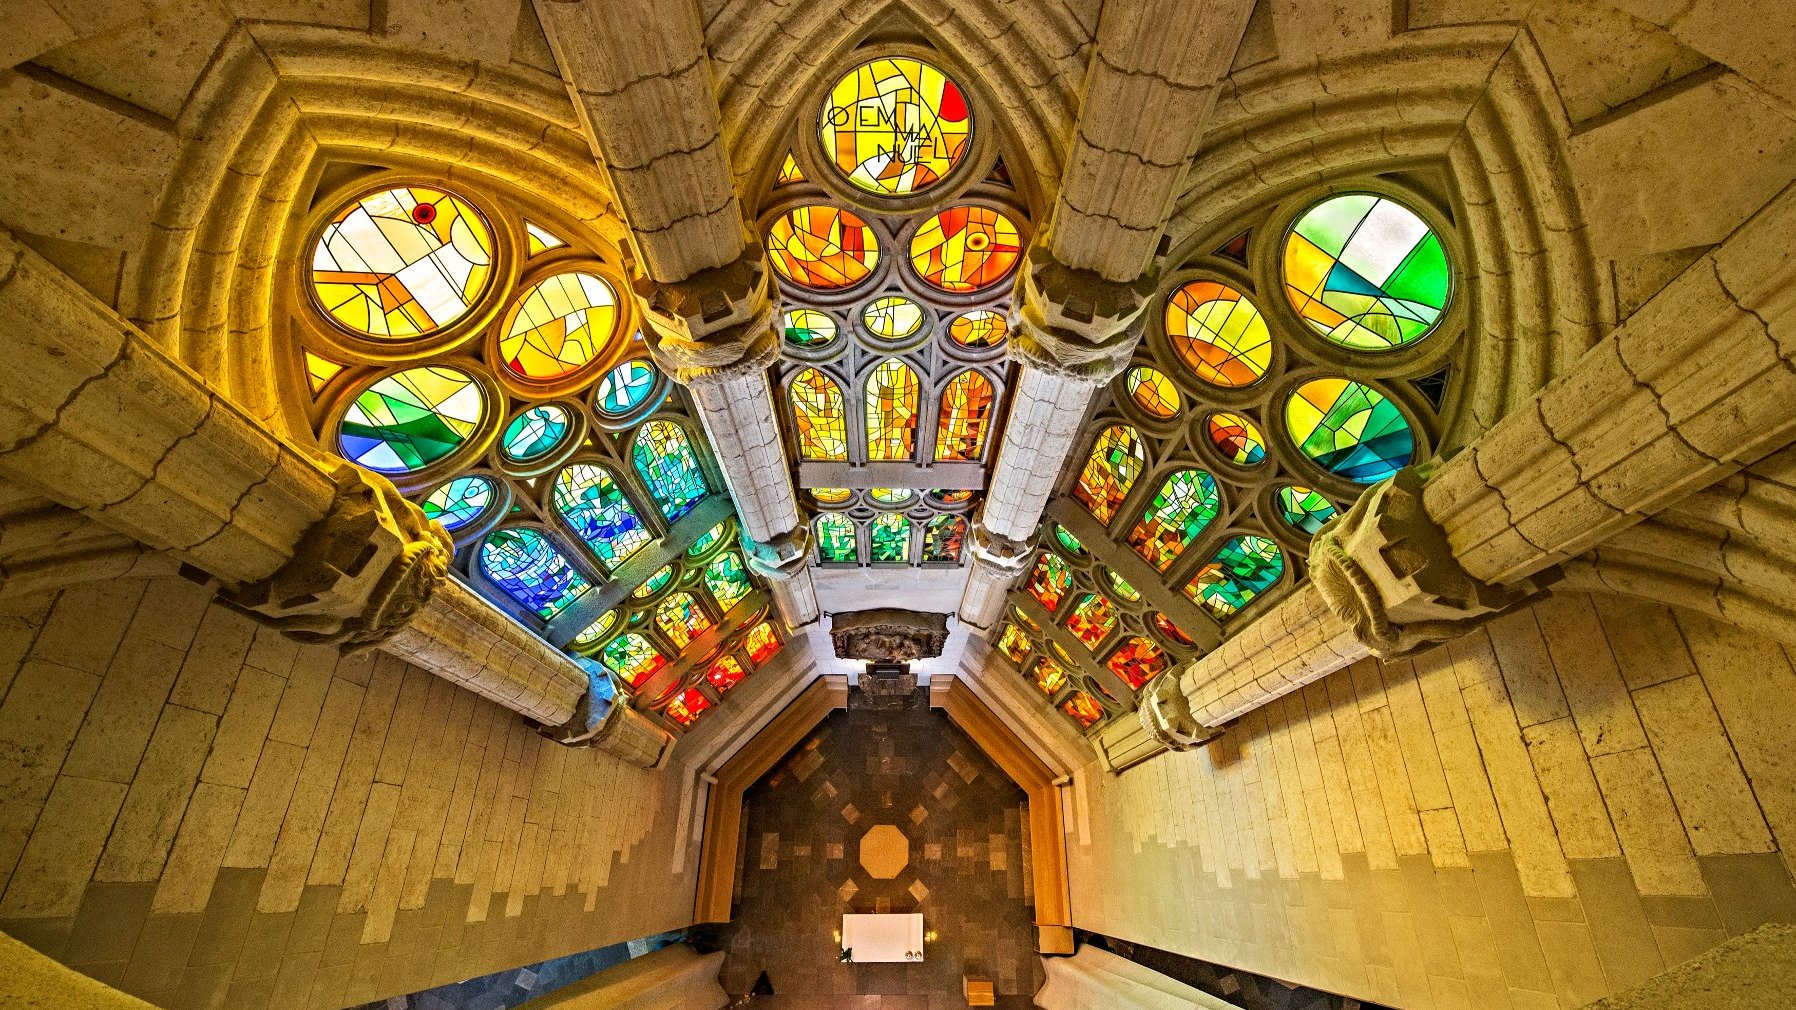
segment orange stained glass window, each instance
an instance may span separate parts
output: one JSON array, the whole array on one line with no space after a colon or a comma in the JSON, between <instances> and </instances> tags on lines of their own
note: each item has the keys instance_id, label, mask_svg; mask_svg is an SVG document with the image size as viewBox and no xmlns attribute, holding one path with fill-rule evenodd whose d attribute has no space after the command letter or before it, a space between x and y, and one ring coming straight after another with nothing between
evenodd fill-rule
<instances>
[{"instance_id":1,"label":"orange stained glass window","mask_svg":"<svg viewBox=\"0 0 1796 1010\"><path fill-rule=\"evenodd\" d=\"M1033 646L1025 633L1015 624L1007 623L996 646L999 652L1020 668L1026 666L1029 657L1033 650Z\"/></svg>"},{"instance_id":2,"label":"orange stained glass window","mask_svg":"<svg viewBox=\"0 0 1796 1010\"><path fill-rule=\"evenodd\" d=\"M1156 612L1151 615L1152 622L1155 628L1170 639L1178 644L1189 647L1195 647L1196 641L1174 622L1162 614Z\"/></svg>"},{"instance_id":3,"label":"orange stained glass window","mask_svg":"<svg viewBox=\"0 0 1796 1010\"><path fill-rule=\"evenodd\" d=\"M887 359L870 373L865 383L866 419L869 460L908 460L914 457L920 388L918 376L909 366L896 359Z\"/></svg>"},{"instance_id":4,"label":"orange stained glass window","mask_svg":"<svg viewBox=\"0 0 1796 1010\"><path fill-rule=\"evenodd\" d=\"M802 287L823 291L836 291L854 287L871 274L879 258L879 243L873 228L852 212L823 205L806 205L794 209L775 221L769 230L766 243L775 270L785 279Z\"/></svg>"},{"instance_id":5,"label":"orange stained glass window","mask_svg":"<svg viewBox=\"0 0 1796 1010\"><path fill-rule=\"evenodd\" d=\"M339 210L322 229L313 252L310 281L318 306L340 325L353 332L380 339L404 339L429 334L460 319L479 298L492 278L493 240L490 227L477 209L455 195L423 186L400 186L365 195Z\"/></svg>"},{"instance_id":6,"label":"orange stained glass window","mask_svg":"<svg viewBox=\"0 0 1796 1010\"><path fill-rule=\"evenodd\" d=\"M751 662L758 667L765 664L781 650L783 645L771 624L764 621L749 631L743 643Z\"/></svg>"},{"instance_id":7,"label":"orange stained glass window","mask_svg":"<svg viewBox=\"0 0 1796 1010\"><path fill-rule=\"evenodd\" d=\"M1011 273L1021 255L1022 247L1016 225L1002 213L986 207L967 205L948 208L927 220L915 233L909 247L910 262L918 277L933 288L950 293L970 293L988 288L1001 282Z\"/></svg>"},{"instance_id":8,"label":"orange stained glass window","mask_svg":"<svg viewBox=\"0 0 1796 1010\"><path fill-rule=\"evenodd\" d=\"M1043 553L1038 559L1029 577L1028 590L1048 612L1055 612L1072 583L1072 573L1064 561L1052 553Z\"/></svg>"},{"instance_id":9,"label":"orange stained glass window","mask_svg":"<svg viewBox=\"0 0 1796 1010\"><path fill-rule=\"evenodd\" d=\"M1145 467L1145 453L1136 429L1126 425L1113 425L1101 432L1092 449L1073 494L1099 522L1107 525Z\"/></svg>"},{"instance_id":10,"label":"orange stained glass window","mask_svg":"<svg viewBox=\"0 0 1796 1010\"><path fill-rule=\"evenodd\" d=\"M1095 651L1115 628L1118 622L1118 616L1109 598L1096 594L1088 594L1079 602L1067 619L1067 628L1088 650Z\"/></svg>"},{"instance_id":11,"label":"orange stained glass window","mask_svg":"<svg viewBox=\"0 0 1796 1010\"><path fill-rule=\"evenodd\" d=\"M995 346L1006 339L1008 332L1008 322L1003 313L990 309L976 309L955 317L950 324L949 336L955 343L971 348L982 348Z\"/></svg>"},{"instance_id":12,"label":"orange stained glass window","mask_svg":"<svg viewBox=\"0 0 1796 1010\"><path fill-rule=\"evenodd\" d=\"M1067 675L1064 667L1052 658L1043 655L1037 663L1033 671L1033 678L1037 687L1046 695L1050 697L1059 692L1067 683Z\"/></svg>"},{"instance_id":13,"label":"orange stained glass window","mask_svg":"<svg viewBox=\"0 0 1796 1010\"><path fill-rule=\"evenodd\" d=\"M1265 321L1251 301L1236 289L1214 281L1196 280L1181 286L1168 300L1165 316L1166 333L1174 350L1202 381L1221 387L1242 387L1256 382L1266 373L1271 361L1271 337Z\"/></svg>"},{"instance_id":14,"label":"orange stained glass window","mask_svg":"<svg viewBox=\"0 0 1796 1010\"><path fill-rule=\"evenodd\" d=\"M825 97L817 125L822 153L855 187L879 195L904 195L925 190L945 178L967 153L973 122L966 97L958 85L940 69L913 57L893 56L870 60L841 77Z\"/></svg>"},{"instance_id":15,"label":"orange stained glass window","mask_svg":"<svg viewBox=\"0 0 1796 1010\"><path fill-rule=\"evenodd\" d=\"M840 387L836 381L818 369L808 367L794 378L788 393L792 405L799 456L808 460L847 460L846 406Z\"/></svg>"},{"instance_id":16,"label":"orange stained glass window","mask_svg":"<svg viewBox=\"0 0 1796 1010\"><path fill-rule=\"evenodd\" d=\"M1138 690L1154 677L1164 671L1169 664L1168 656L1159 646L1141 636L1130 636L1116 649L1107 662L1108 668L1124 681L1133 689Z\"/></svg>"},{"instance_id":17,"label":"orange stained glass window","mask_svg":"<svg viewBox=\"0 0 1796 1010\"><path fill-rule=\"evenodd\" d=\"M712 627L712 622L690 593L680 592L668 597L656 607L655 615L657 624L663 633L677 648L683 649L694 640Z\"/></svg>"},{"instance_id":18,"label":"orange stained glass window","mask_svg":"<svg viewBox=\"0 0 1796 1010\"><path fill-rule=\"evenodd\" d=\"M1103 718L1103 709L1100 703L1089 694L1083 691L1077 691L1061 704L1061 709L1083 729L1089 729Z\"/></svg>"},{"instance_id":19,"label":"orange stained glass window","mask_svg":"<svg viewBox=\"0 0 1796 1010\"><path fill-rule=\"evenodd\" d=\"M706 678L720 694L727 691L738 683L746 676L746 672L739 661L734 656L725 655L713 663L707 672Z\"/></svg>"},{"instance_id":20,"label":"orange stained glass window","mask_svg":"<svg viewBox=\"0 0 1796 1010\"><path fill-rule=\"evenodd\" d=\"M981 373L969 369L952 379L943 390L938 423L935 453L936 461L977 461L982 457L984 439L990 427L996 400L996 393L990 381Z\"/></svg>"},{"instance_id":21,"label":"orange stained glass window","mask_svg":"<svg viewBox=\"0 0 1796 1010\"><path fill-rule=\"evenodd\" d=\"M1149 366L1137 366L1129 370L1124 381L1133 402L1150 416L1160 419L1171 419L1182 409L1182 397L1174 384L1165 374Z\"/></svg>"},{"instance_id":22,"label":"orange stained glass window","mask_svg":"<svg viewBox=\"0 0 1796 1010\"><path fill-rule=\"evenodd\" d=\"M689 688L673 699L668 705L666 711L669 717L683 727L690 727L703 712L712 707L709 700L698 688Z\"/></svg>"},{"instance_id":23,"label":"orange stained glass window","mask_svg":"<svg viewBox=\"0 0 1796 1010\"><path fill-rule=\"evenodd\" d=\"M498 345L503 368L518 377L529 381L546 382L574 374L600 356L616 335L619 311L617 294L607 280L590 273L576 271L550 276L528 287L512 308Z\"/></svg>"}]
</instances>

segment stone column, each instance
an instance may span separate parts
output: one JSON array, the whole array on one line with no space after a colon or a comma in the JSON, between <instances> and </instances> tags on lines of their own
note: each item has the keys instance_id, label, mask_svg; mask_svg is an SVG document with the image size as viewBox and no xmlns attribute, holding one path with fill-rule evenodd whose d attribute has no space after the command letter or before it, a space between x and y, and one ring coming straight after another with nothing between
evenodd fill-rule
<instances>
[{"instance_id":1,"label":"stone column","mask_svg":"<svg viewBox=\"0 0 1796 1010\"><path fill-rule=\"evenodd\" d=\"M958 614L959 621L982 633L991 629L1004 614L1006 597L1009 588L1027 567L1032 548L1028 542L992 534L982 523L975 523L972 529L971 558Z\"/></svg>"}]
</instances>

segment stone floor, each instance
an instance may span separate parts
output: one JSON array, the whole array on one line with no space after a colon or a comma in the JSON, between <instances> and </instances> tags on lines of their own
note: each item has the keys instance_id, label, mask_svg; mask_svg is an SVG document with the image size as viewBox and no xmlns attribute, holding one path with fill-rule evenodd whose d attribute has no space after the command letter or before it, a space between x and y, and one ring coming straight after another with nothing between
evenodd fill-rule
<instances>
[{"instance_id":1,"label":"stone floor","mask_svg":"<svg viewBox=\"0 0 1796 1010\"><path fill-rule=\"evenodd\" d=\"M722 983L734 995L748 992L765 970L778 997L759 996L745 1004L760 1010L850 1009L929 1010L937 1006L964 1006L960 982L965 971L989 976L1000 994L1024 997L1007 1004L1024 1008L1043 978L1034 948L1024 794L939 712L929 709L921 690L899 711L866 708L858 692L846 711L834 713L747 793L734 919L715 936L727 954ZM922 964L840 964L837 959L840 917L844 912L923 912L928 939ZM903 835L902 867L893 872L893 831Z\"/></svg>"}]
</instances>

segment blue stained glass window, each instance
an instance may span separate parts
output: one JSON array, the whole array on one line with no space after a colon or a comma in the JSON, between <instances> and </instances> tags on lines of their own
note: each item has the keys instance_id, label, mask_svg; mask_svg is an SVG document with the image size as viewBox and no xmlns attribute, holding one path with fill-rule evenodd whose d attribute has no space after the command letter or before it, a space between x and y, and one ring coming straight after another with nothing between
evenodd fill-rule
<instances>
[{"instance_id":1,"label":"blue stained glass window","mask_svg":"<svg viewBox=\"0 0 1796 1010\"><path fill-rule=\"evenodd\" d=\"M678 425L662 419L641 425L632 451L634 464L669 523L676 521L690 512L710 491L684 430Z\"/></svg>"},{"instance_id":2,"label":"blue stained glass window","mask_svg":"<svg viewBox=\"0 0 1796 1010\"><path fill-rule=\"evenodd\" d=\"M477 476L461 476L439 487L423 502L422 509L426 517L440 522L447 531L454 531L469 524L484 512L492 499L494 488L490 480Z\"/></svg>"},{"instance_id":3,"label":"blue stained glass window","mask_svg":"<svg viewBox=\"0 0 1796 1010\"><path fill-rule=\"evenodd\" d=\"M628 414L643 404L654 389L657 373L653 365L645 359L633 359L619 364L606 374L597 385L594 395L594 406L600 413L616 416Z\"/></svg>"},{"instance_id":4,"label":"blue stained glass window","mask_svg":"<svg viewBox=\"0 0 1796 1010\"><path fill-rule=\"evenodd\" d=\"M541 532L528 528L511 528L494 531L482 546L479 559L482 572L503 591L545 620L551 618L590 588L590 584L560 553Z\"/></svg>"},{"instance_id":5,"label":"blue stained glass window","mask_svg":"<svg viewBox=\"0 0 1796 1010\"><path fill-rule=\"evenodd\" d=\"M577 464L563 469L555 482L553 494L555 506L609 572L647 544L652 537L608 472L598 466Z\"/></svg>"}]
</instances>

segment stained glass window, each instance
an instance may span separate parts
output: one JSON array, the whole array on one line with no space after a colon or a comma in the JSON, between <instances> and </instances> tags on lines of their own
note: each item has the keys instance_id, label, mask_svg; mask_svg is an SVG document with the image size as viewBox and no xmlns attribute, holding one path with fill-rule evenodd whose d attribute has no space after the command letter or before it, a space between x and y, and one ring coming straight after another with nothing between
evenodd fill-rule
<instances>
[{"instance_id":1,"label":"stained glass window","mask_svg":"<svg viewBox=\"0 0 1796 1010\"><path fill-rule=\"evenodd\" d=\"M959 563L966 534L966 520L961 516L943 515L930 520L925 527L922 559L923 563Z\"/></svg>"},{"instance_id":2,"label":"stained glass window","mask_svg":"<svg viewBox=\"0 0 1796 1010\"><path fill-rule=\"evenodd\" d=\"M1045 695L1052 697L1067 685L1067 676L1065 668L1053 658L1043 656L1037 662L1033 671L1033 678L1036 685Z\"/></svg>"},{"instance_id":3,"label":"stained glass window","mask_svg":"<svg viewBox=\"0 0 1796 1010\"><path fill-rule=\"evenodd\" d=\"M865 384L868 457L872 461L909 460L914 456L919 394L919 381L915 372L907 365L896 359L888 359L875 368L868 376Z\"/></svg>"},{"instance_id":4,"label":"stained glass window","mask_svg":"<svg viewBox=\"0 0 1796 1010\"><path fill-rule=\"evenodd\" d=\"M1072 574L1065 562L1052 553L1043 553L1038 559L1029 576L1028 590L1048 612L1055 612L1072 583Z\"/></svg>"},{"instance_id":5,"label":"stained glass window","mask_svg":"<svg viewBox=\"0 0 1796 1010\"><path fill-rule=\"evenodd\" d=\"M929 492L928 497L931 501L939 505L948 506L958 505L970 500L973 494L972 490L964 489L936 489Z\"/></svg>"},{"instance_id":6,"label":"stained glass window","mask_svg":"<svg viewBox=\"0 0 1796 1010\"><path fill-rule=\"evenodd\" d=\"M621 677L633 688L639 687L667 664L666 659L644 636L631 632L620 635L606 644L599 654L605 665Z\"/></svg>"},{"instance_id":7,"label":"stained glass window","mask_svg":"<svg viewBox=\"0 0 1796 1010\"><path fill-rule=\"evenodd\" d=\"M1139 554L1163 572L1214 518L1221 504L1213 477L1207 471L1188 469L1176 471L1167 477L1140 521L1131 532L1127 542Z\"/></svg>"},{"instance_id":8,"label":"stained glass window","mask_svg":"<svg viewBox=\"0 0 1796 1010\"><path fill-rule=\"evenodd\" d=\"M1144 450L1136 430L1126 425L1114 425L1104 429L1096 441L1074 489L1074 495L1100 523L1108 524L1145 466Z\"/></svg>"},{"instance_id":9,"label":"stained glass window","mask_svg":"<svg viewBox=\"0 0 1796 1010\"><path fill-rule=\"evenodd\" d=\"M991 423L996 401L996 393L990 381L980 372L968 370L953 378L943 390L937 430L935 457L936 461L978 461L982 456L984 439Z\"/></svg>"},{"instance_id":10,"label":"stained glass window","mask_svg":"<svg viewBox=\"0 0 1796 1010\"><path fill-rule=\"evenodd\" d=\"M973 126L967 100L958 85L937 67L909 57L884 57L864 63L840 79L825 97L818 123L820 146L824 156L858 188L881 195L903 195L924 190L944 179L966 154Z\"/></svg>"},{"instance_id":11,"label":"stained glass window","mask_svg":"<svg viewBox=\"0 0 1796 1010\"><path fill-rule=\"evenodd\" d=\"M1042 629L1039 624L1022 611L1021 608L1013 605L1011 609L1012 619L1020 626L1031 632L1040 633Z\"/></svg>"},{"instance_id":12,"label":"stained glass window","mask_svg":"<svg viewBox=\"0 0 1796 1010\"><path fill-rule=\"evenodd\" d=\"M1141 598L1141 593L1114 571L1107 571L1107 578L1117 595L1127 602L1138 602Z\"/></svg>"},{"instance_id":13,"label":"stained glass window","mask_svg":"<svg viewBox=\"0 0 1796 1010\"><path fill-rule=\"evenodd\" d=\"M1112 654L1105 665L1134 690L1139 690L1150 680L1168 667L1169 659L1164 650L1142 636L1129 636Z\"/></svg>"},{"instance_id":14,"label":"stained glass window","mask_svg":"<svg viewBox=\"0 0 1796 1010\"><path fill-rule=\"evenodd\" d=\"M823 563L853 563L857 561L856 533L854 523L846 516L827 512L816 519L815 528L819 558Z\"/></svg>"},{"instance_id":15,"label":"stained glass window","mask_svg":"<svg viewBox=\"0 0 1796 1010\"><path fill-rule=\"evenodd\" d=\"M746 676L746 672L739 661L733 656L726 654L714 662L707 671L706 678L720 694L726 692L740 682Z\"/></svg>"},{"instance_id":16,"label":"stained glass window","mask_svg":"<svg viewBox=\"0 0 1796 1010\"><path fill-rule=\"evenodd\" d=\"M655 608L656 623L663 633L676 648L683 649L693 641L712 627L712 622L690 593L680 592L669 596Z\"/></svg>"},{"instance_id":17,"label":"stained glass window","mask_svg":"<svg viewBox=\"0 0 1796 1010\"><path fill-rule=\"evenodd\" d=\"M1451 295L1451 269L1441 240L1415 212L1392 199L1359 192L1329 197L1303 213L1286 237L1283 259L1284 282L1291 304L1310 326L1335 344L1358 350L1383 350L1405 346L1429 334L1440 321Z\"/></svg>"},{"instance_id":18,"label":"stained glass window","mask_svg":"<svg viewBox=\"0 0 1796 1010\"><path fill-rule=\"evenodd\" d=\"M809 205L796 208L775 221L769 230L766 243L772 264L779 275L793 284L818 291L838 291L853 287L867 278L878 261L879 243L873 228L852 212L822 205Z\"/></svg>"},{"instance_id":19,"label":"stained glass window","mask_svg":"<svg viewBox=\"0 0 1796 1010\"><path fill-rule=\"evenodd\" d=\"M1297 388L1286 401L1285 420L1291 438L1305 456L1330 472L1356 483L1371 484L1389 477L1411 461L1416 444L1409 423L1393 401L1371 387L1342 378L1313 379Z\"/></svg>"},{"instance_id":20,"label":"stained glass window","mask_svg":"<svg viewBox=\"0 0 1796 1010\"><path fill-rule=\"evenodd\" d=\"M1199 602L1219 619L1232 615L1276 584L1284 570L1284 557L1281 549L1272 540L1253 535L1243 535L1230 538L1209 562L1200 569L1184 591L1186 595Z\"/></svg>"},{"instance_id":21,"label":"stained glass window","mask_svg":"<svg viewBox=\"0 0 1796 1010\"><path fill-rule=\"evenodd\" d=\"M787 152L780 171L774 183L775 187L806 181L792 153Z\"/></svg>"},{"instance_id":22,"label":"stained glass window","mask_svg":"<svg viewBox=\"0 0 1796 1010\"><path fill-rule=\"evenodd\" d=\"M914 490L907 488L872 488L868 493L870 499L876 504L889 505L901 505L910 501L914 495Z\"/></svg>"},{"instance_id":23,"label":"stained glass window","mask_svg":"<svg viewBox=\"0 0 1796 1010\"><path fill-rule=\"evenodd\" d=\"M1305 487L1288 485L1279 488L1275 496L1280 516L1291 527L1306 534L1313 535L1319 531L1327 521L1335 516L1337 510L1329 500L1313 490Z\"/></svg>"},{"instance_id":24,"label":"stained glass window","mask_svg":"<svg viewBox=\"0 0 1796 1010\"><path fill-rule=\"evenodd\" d=\"M668 584L675 572L671 564L659 569L651 575L631 593L632 598L645 599L652 596Z\"/></svg>"},{"instance_id":25,"label":"stained glass window","mask_svg":"<svg viewBox=\"0 0 1796 1010\"><path fill-rule=\"evenodd\" d=\"M1182 408L1182 397L1173 382L1162 372L1149 366L1136 366L1129 370L1125 379L1125 384L1134 403L1153 418L1169 419L1177 415Z\"/></svg>"},{"instance_id":26,"label":"stained glass window","mask_svg":"<svg viewBox=\"0 0 1796 1010\"><path fill-rule=\"evenodd\" d=\"M905 563L909 562L911 522L899 513L886 512L877 515L870 526L871 562L876 563Z\"/></svg>"},{"instance_id":27,"label":"stained glass window","mask_svg":"<svg viewBox=\"0 0 1796 1010\"><path fill-rule=\"evenodd\" d=\"M1195 647L1196 641L1180 627L1162 614L1156 612L1151 615L1151 620L1155 628L1177 644L1189 647Z\"/></svg>"},{"instance_id":28,"label":"stained glass window","mask_svg":"<svg viewBox=\"0 0 1796 1010\"><path fill-rule=\"evenodd\" d=\"M843 395L837 382L818 369L806 368L793 379L788 394L792 403L799 454L803 460L847 460L846 410Z\"/></svg>"},{"instance_id":29,"label":"stained glass window","mask_svg":"<svg viewBox=\"0 0 1796 1010\"><path fill-rule=\"evenodd\" d=\"M840 504L846 502L852 497L853 491L848 488L812 488L809 492L815 501L821 504Z\"/></svg>"},{"instance_id":30,"label":"stained glass window","mask_svg":"<svg viewBox=\"0 0 1796 1010\"><path fill-rule=\"evenodd\" d=\"M531 222L526 222L528 254L534 256L540 253L567 245L565 241L547 230Z\"/></svg>"},{"instance_id":31,"label":"stained glass window","mask_svg":"<svg viewBox=\"0 0 1796 1010\"><path fill-rule=\"evenodd\" d=\"M363 197L337 212L325 226L312 253L311 287L319 305L336 323L356 333L382 339L403 339L429 334L460 319L484 291L492 275L493 240L489 224L469 203L447 192L420 186L390 188Z\"/></svg>"},{"instance_id":32,"label":"stained glass window","mask_svg":"<svg viewBox=\"0 0 1796 1010\"><path fill-rule=\"evenodd\" d=\"M1000 283L1011 273L1021 256L1022 248L1016 225L1006 215L985 206L962 205L941 211L924 222L913 236L909 249L911 266L921 280L932 287L948 293L961 294L979 291Z\"/></svg>"},{"instance_id":33,"label":"stained glass window","mask_svg":"<svg viewBox=\"0 0 1796 1010\"><path fill-rule=\"evenodd\" d=\"M339 363L325 359L308 351L304 351L303 356L306 367L309 386L313 393L317 393L334 377L341 372L345 366Z\"/></svg>"},{"instance_id":34,"label":"stained glass window","mask_svg":"<svg viewBox=\"0 0 1796 1010\"><path fill-rule=\"evenodd\" d=\"M722 538L724 531L724 523L718 523L708 530L686 550L687 557L696 557L705 553Z\"/></svg>"},{"instance_id":35,"label":"stained glass window","mask_svg":"<svg viewBox=\"0 0 1796 1010\"><path fill-rule=\"evenodd\" d=\"M781 650L783 644L778 637L777 633L769 623L762 622L749 631L743 643L751 662L757 667L762 666Z\"/></svg>"},{"instance_id":36,"label":"stained glass window","mask_svg":"<svg viewBox=\"0 0 1796 1010\"><path fill-rule=\"evenodd\" d=\"M1118 622L1118 616L1111 601L1102 595L1088 594L1081 599L1067 619L1067 628L1086 648L1095 652L1099 646L1115 628Z\"/></svg>"},{"instance_id":37,"label":"stained glass window","mask_svg":"<svg viewBox=\"0 0 1796 1010\"><path fill-rule=\"evenodd\" d=\"M869 332L884 340L902 340L915 334L923 325L925 314L923 307L912 299L899 295L888 295L873 300L862 310L862 318Z\"/></svg>"},{"instance_id":38,"label":"stained glass window","mask_svg":"<svg viewBox=\"0 0 1796 1010\"><path fill-rule=\"evenodd\" d=\"M1244 416L1233 412L1217 412L1208 417L1205 424L1205 431L1213 446L1229 461L1240 466L1254 466L1265 459L1264 439L1256 426Z\"/></svg>"},{"instance_id":39,"label":"stained glass window","mask_svg":"<svg viewBox=\"0 0 1796 1010\"><path fill-rule=\"evenodd\" d=\"M493 481L477 476L458 477L439 487L428 496L421 505L426 518L440 522L446 530L452 532L472 522L482 514L492 500L494 489Z\"/></svg>"},{"instance_id":40,"label":"stained glass window","mask_svg":"<svg viewBox=\"0 0 1796 1010\"><path fill-rule=\"evenodd\" d=\"M607 280L583 271L552 275L528 287L514 306L499 342L500 359L506 369L519 378L542 383L574 374L594 360L615 336L619 315L617 294Z\"/></svg>"},{"instance_id":41,"label":"stained glass window","mask_svg":"<svg viewBox=\"0 0 1796 1010\"><path fill-rule=\"evenodd\" d=\"M1008 321L1002 313L991 309L976 309L955 317L949 325L949 338L959 345L971 348L983 348L996 346L1008 337Z\"/></svg>"},{"instance_id":42,"label":"stained glass window","mask_svg":"<svg viewBox=\"0 0 1796 1010\"><path fill-rule=\"evenodd\" d=\"M996 646L999 652L1020 668L1025 666L1033 648L1026 634L1014 624L1006 623Z\"/></svg>"},{"instance_id":43,"label":"stained glass window","mask_svg":"<svg viewBox=\"0 0 1796 1010\"><path fill-rule=\"evenodd\" d=\"M722 611L727 612L750 593L751 587L741 556L733 550L727 551L711 561L704 570L703 578L707 588Z\"/></svg>"},{"instance_id":44,"label":"stained glass window","mask_svg":"<svg viewBox=\"0 0 1796 1010\"><path fill-rule=\"evenodd\" d=\"M1103 708L1095 698L1083 691L1076 691L1061 704L1061 709L1083 729L1089 729L1103 718Z\"/></svg>"},{"instance_id":45,"label":"stained glass window","mask_svg":"<svg viewBox=\"0 0 1796 1010\"><path fill-rule=\"evenodd\" d=\"M511 461L522 463L537 459L550 453L563 443L569 432L571 422L568 413L560 407L552 404L545 404L526 410L511 421L502 434L500 440L502 456Z\"/></svg>"},{"instance_id":46,"label":"stained glass window","mask_svg":"<svg viewBox=\"0 0 1796 1010\"><path fill-rule=\"evenodd\" d=\"M683 727L690 727L702 713L711 707L711 701L697 688L689 688L670 701L665 711L670 718Z\"/></svg>"},{"instance_id":47,"label":"stained glass window","mask_svg":"<svg viewBox=\"0 0 1796 1010\"><path fill-rule=\"evenodd\" d=\"M642 405L653 390L657 373L653 365L646 360L633 359L621 363L609 371L598 383L594 396L594 407L601 413L613 416L626 415Z\"/></svg>"},{"instance_id":48,"label":"stained glass window","mask_svg":"<svg viewBox=\"0 0 1796 1010\"><path fill-rule=\"evenodd\" d=\"M487 410L485 397L479 384L465 372L449 367L419 366L379 379L354 398L339 425L339 439L344 455L361 466L385 474L406 474L428 467L458 450L481 424Z\"/></svg>"},{"instance_id":49,"label":"stained glass window","mask_svg":"<svg viewBox=\"0 0 1796 1010\"><path fill-rule=\"evenodd\" d=\"M683 427L670 421L653 419L638 429L632 452L635 467L668 521L673 522L687 515L710 491Z\"/></svg>"},{"instance_id":50,"label":"stained glass window","mask_svg":"<svg viewBox=\"0 0 1796 1010\"><path fill-rule=\"evenodd\" d=\"M545 620L553 617L591 587L586 579L570 565L541 532L528 528L506 528L490 533L482 546L479 558L482 572L500 589Z\"/></svg>"},{"instance_id":51,"label":"stained glass window","mask_svg":"<svg viewBox=\"0 0 1796 1010\"><path fill-rule=\"evenodd\" d=\"M615 611L607 611L578 634L572 642L573 646L585 646L596 642L611 630L617 622L617 616Z\"/></svg>"},{"instance_id":52,"label":"stained glass window","mask_svg":"<svg viewBox=\"0 0 1796 1010\"><path fill-rule=\"evenodd\" d=\"M1082 542L1063 526L1056 523L1054 527L1054 535L1060 546L1076 557L1084 557L1087 552Z\"/></svg>"},{"instance_id":53,"label":"stained glass window","mask_svg":"<svg viewBox=\"0 0 1796 1010\"><path fill-rule=\"evenodd\" d=\"M561 470L553 489L553 500L556 508L609 572L650 542L652 537L609 473L601 468L586 464L578 464Z\"/></svg>"},{"instance_id":54,"label":"stained glass window","mask_svg":"<svg viewBox=\"0 0 1796 1010\"><path fill-rule=\"evenodd\" d=\"M819 310L802 308L784 310L782 329L787 342L800 347L817 347L827 344L838 335L838 325L834 317L828 313Z\"/></svg>"},{"instance_id":55,"label":"stained glass window","mask_svg":"<svg viewBox=\"0 0 1796 1010\"><path fill-rule=\"evenodd\" d=\"M1253 303L1238 290L1217 282L1200 280L1185 284L1169 298L1165 315L1166 333L1175 352L1202 381L1221 387L1239 387L1252 384L1265 374L1271 362L1271 338L1266 323Z\"/></svg>"}]
</instances>

